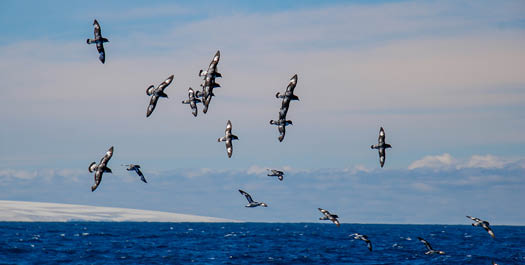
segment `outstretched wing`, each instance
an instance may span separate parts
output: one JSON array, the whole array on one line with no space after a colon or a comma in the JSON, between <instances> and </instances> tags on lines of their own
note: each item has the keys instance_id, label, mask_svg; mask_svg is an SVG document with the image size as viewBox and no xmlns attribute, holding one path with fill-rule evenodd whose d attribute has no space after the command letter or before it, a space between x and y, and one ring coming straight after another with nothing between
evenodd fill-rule
<instances>
[{"instance_id":1,"label":"outstretched wing","mask_svg":"<svg viewBox=\"0 0 525 265\"><path fill-rule=\"evenodd\" d=\"M418 237L418 240L424 244L427 248L429 250L433 250L433 249L429 243L429 242L424 239L420 237Z\"/></svg>"},{"instance_id":2,"label":"outstretched wing","mask_svg":"<svg viewBox=\"0 0 525 265\"><path fill-rule=\"evenodd\" d=\"M161 91L165 91L163 90L173 81L174 75L172 75L168 77L165 81L161 83L158 87Z\"/></svg>"},{"instance_id":3,"label":"outstretched wing","mask_svg":"<svg viewBox=\"0 0 525 265\"><path fill-rule=\"evenodd\" d=\"M469 216L465 216L468 218L476 222L482 222L482 220L478 218Z\"/></svg>"},{"instance_id":4,"label":"outstretched wing","mask_svg":"<svg viewBox=\"0 0 525 265\"><path fill-rule=\"evenodd\" d=\"M232 141L230 138L227 138L226 141L226 148L228 156L228 158L231 158L233 150Z\"/></svg>"},{"instance_id":5,"label":"outstretched wing","mask_svg":"<svg viewBox=\"0 0 525 265\"><path fill-rule=\"evenodd\" d=\"M244 191L239 189L239 192L243 195L245 196L249 203L253 203L254 202L252 198L248 193Z\"/></svg>"},{"instance_id":6,"label":"outstretched wing","mask_svg":"<svg viewBox=\"0 0 525 265\"><path fill-rule=\"evenodd\" d=\"M139 168L140 168L140 166L136 166L135 168L134 166L134 170L138 175L139 176L140 176L142 181L146 183L147 183L147 182L144 175L143 174Z\"/></svg>"},{"instance_id":7,"label":"outstretched wing","mask_svg":"<svg viewBox=\"0 0 525 265\"><path fill-rule=\"evenodd\" d=\"M111 158L113 154L114 147L112 145L108 150L104 156L101 160L99 164L99 167L102 168L106 167L106 166L108 162Z\"/></svg>"},{"instance_id":8,"label":"outstretched wing","mask_svg":"<svg viewBox=\"0 0 525 265\"><path fill-rule=\"evenodd\" d=\"M99 53L99 60L103 63L105 63L105 51L103 45L103 44L104 43L100 42L96 44L97 50Z\"/></svg>"},{"instance_id":9,"label":"outstretched wing","mask_svg":"<svg viewBox=\"0 0 525 265\"><path fill-rule=\"evenodd\" d=\"M100 39L102 38L101 33L101 28L97 20L95 19L93 23L94 29L94 33L95 39Z\"/></svg>"},{"instance_id":10,"label":"outstretched wing","mask_svg":"<svg viewBox=\"0 0 525 265\"><path fill-rule=\"evenodd\" d=\"M147 109L147 117L149 117L151 115L155 108L157 104L158 99L159 97L155 94L154 93L151 97L150 102Z\"/></svg>"},{"instance_id":11,"label":"outstretched wing","mask_svg":"<svg viewBox=\"0 0 525 265\"><path fill-rule=\"evenodd\" d=\"M297 78L297 74L295 74L290 80L290 81L287 87L286 94L289 95L293 95L294 90L296 86L298 77Z\"/></svg>"},{"instance_id":12,"label":"outstretched wing","mask_svg":"<svg viewBox=\"0 0 525 265\"><path fill-rule=\"evenodd\" d=\"M325 216L330 218L331 217L331 213L330 215L329 211L326 210L321 208L318 208L319 211L325 215Z\"/></svg>"},{"instance_id":13,"label":"outstretched wing","mask_svg":"<svg viewBox=\"0 0 525 265\"><path fill-rule=\"evenodd\" d=\"M286 132L285 125L279 125L278 128L280 135L278 138L279 141L282 142L285 136Z\"/></svg>"},{"instance_id":14,"label":"outstretched wing","mask_svg":"<svg viewBox=\"0 0 525 265\"><path fill-rule=\"evenodd\" d=\"M228 120L227 125L225 130L225 134L228 135L232 134L231 133L232 127L231 121L229 120Z\"/></svg>"},{"instance_id":15,"label":"outstretched wing","mask_svg":"<svg viewBox=\"0 0 525 265\"><path fill-rule=\"evenodd\" d=\"M383 167L386 159L386 155L385 148L380 148L378 149L379 157L380 166Z\"/></svg>"},{"instance_id":16,"label":"outstretched wing","mask_svg":"<svg viewBox=\"0 0 525 265\"><path fill-rule=\"evenodd\" d=\"M94 175L94 184L91 188L92 192L96 190L100 184L102 177L102 175L104 171L100 169L97 169Z\"/></svg>"},{"instance_id":17,"label":"outstretched wing","mask_svg":"<svg viewBox=\"0 0 525 265\"><path fill-rule=\"evenodd\" d=\"M369 251L372 251L372 244L370 240L368 240L365 236L363 240L367 243L367 248L368 246Z\"/></svg>"},{"instance_id":18,"label":"outstretched wing","mask_svg":"<svg viewBox=\"0 0 525 265\"><path fill-rule=\"evenodd\" d=\"M495 234L494 233L490 227L489 225L484 222L481 223L482 226L488 233L491 237L495 238Z\"/></svg>"},{"instance_id":19,"label":"outstretched wing","mask_svg":"<svg viewBox=\"0 0 525 265\"><path fill-rule=\"evenodd\" d=\"M381 127L379 132L378 143L380 146L385 143L385 133L383 127Z\"/></svg>"}]
</instances>

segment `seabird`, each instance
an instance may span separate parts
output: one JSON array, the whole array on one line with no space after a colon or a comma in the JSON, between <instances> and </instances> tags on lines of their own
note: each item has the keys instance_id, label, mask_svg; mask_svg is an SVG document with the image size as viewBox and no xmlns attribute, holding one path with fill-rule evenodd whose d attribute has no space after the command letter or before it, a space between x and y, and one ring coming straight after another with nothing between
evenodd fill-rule
<instances>
[{"instance_id":1,"label":"seabird","mask_svg":"<svg viewBox=\"0 0 525 265\"><path fill-rule=\"evenodd\" d=\"M110 41L107 39L102 37L101 32L101 28L97 20L95 19L93 23L94 27L94 39L89 39L89 37L86 41L88 45L89 44L95 43L98 51L99 53L99 59L104 65L105 61L105 53L103 45L103 43Z\"/></svg>"},{"instance_id":2,"label":"seabird","mask_svg":"<svg viewBox=\"0 0 525 265\"><path fill-rule=\"evenodd\" d=\"M249 208L260 206L265 207L269 206L265 203L261 202L255 202L252 198L248 193L244 191L239 189L239 192L243 195L245 196L249 203L248 205L245 205L245 207L251 207Z\"/></svg>"},{"instance_id":3,"label":"seabird","mask_svg":"<svg viewBox=\"0 0 525 265\"><path fill-rule=\"evenodd\" d=\"M149 105L147 109L147 115L145 116L149 117L151 115L155 108L159 97L163 97L168 98L168 95L164 93L164 89L171 83L174 77L174 75L170 75L164 82L162 82L156 89L154 85L150 85L146 90L146 94L151 97Z\"/></svg>"},{"instance_id":4,"label":"seabird","mask_svg":"<svg viewBox=\"0 0 525 265\"><path fill-rule=\"evenodd\" d=\"M232 140L238 140L238 138L237 136L232 134L231 132L232 128L232 125L230 120L228 120L227 125L225 131L225 136L218 138L218 142L224 141L226 142L226 146L228 157L231 158L233 150L232 144Z\"/></svg>"},{"instance_id":5,"label":"seabird","mask_svg":"<svg viewBox=\"0 0 525 265\"><path fill-rule=\"evenodd\" d=\"M140 176L142 181L145 183L147 183L147 182L144 175L143 174L140 169L140 165L128 164L129 165L124 165L122 166L127 166L126 170L129 171L134 171Z\"/></svg>"},{"instance_id":6,"label":"seabird","mask_svg":"<svg viewBox=\"0 0 525 265\"><path fill-rule=\"evenodd\" d=\"M386 154L385 150L388 148L391 148L391 145L385 143L385 133L383 127L381 127L379 132L378 143L377 145L371 145L371 149L378 149L380 161L380 166L383 167L385 162Z\"/></svg>"},{"instance_id":7,"label":"seabird","mask_svg":"<svg viewBox=\"0 0 525 265\"><path fill-rule=\"evenodd\" d=\"M282 171L277 170L273 169L266 169L272 173L267 174L267 176L277 177L281 182L283 179L284 172Z\"/></svg>"},{"instance_id":8,"label":"seabird","mask_svg":"<svg viewBox=\"0 0 525 265\"><path fill-rule=\"evenodd\" d=\"M182 104L189 104L192 110L192 114L196 117L198 111L196 103L200 103L201 101L201 100L195 97L195 91L190 87L188 90L188 99L182 101Z\"/></svg>"},{"instance_id":9,"label":"seabird","mask_svg":"<svg viewBox=\"0 0 525 265\"><path fill-rule=\"evenodd\" d=\"M445 253L444 251L438 250L434 250L429 243L424 239L420 237L418 237L418 240L424 244L427 248L428 250L429 251L425 252L425 255L437 254L444 255Z\"/></svg>"},{"instance_id":10,"label":"seabird","mask_svg":"<svg viewBox=\"0 0 525 265\"><path fill-rule=\"evenodd\" d=\"M484 228L488 233L491 237L495 238L495 234L494 233L490 227L490 226L489 222L482 220L481 219L469 216L465 216L468 218L474 221L474 223L472 223L472 226L480 226Z\"/></svg>"},{"instance_id":11,"label":"seabird","mask_svg":"<svg viewBox=\"0 0 525 265\"><path fill-rule=\"evenodd\" d=\"M280 135L278 138L281 143L284 138L286 133L285 128L288 125L292 125L292 120L286 120L287 113L289 109L289 107L291 100L299 100L299 98L295 95L293 93L297 83L297 73L291 79L284 94L279 94L281 93L277 91L276 98L282 98L281 107L279 113L279 118L277 121L273 120L270 120L270 124L277 125Z\"/></svg>"},{"instance_id":12,"label":"seabird","mask_svg":"<svg viewBox=\"0 0 525 265\"><path fill-rule=\"evenodd\" d=\"M331 221L339 227L340 226L340 222L336 219L339 218L338 215L332 214L330 214L330 212L321 208L318 208L319 211L324 214L324 216L319 218L319 220L329 220Z\"/></svg>"},{"instance_id":13,"label":"seabird","mask_svg":"<svg viewBox=\"0 0 525 265\"><path fill-rule=\"evenodd\" d=\"M105 172L110 173L112 173L112 171L107 165L113 154L114 147L112 146L111 146L100 161L98 165L97 166L96 162L92 162L88 168L89 172L91 173L95 172L94 177L95 184L91 187L92 192L97 189L101 181L103 173Z\"/></svg>"},{"instance_id":14,"label":"seabird","mask_svg":"<svg viewBox=\"0 0 525 265\"><path fill-rule=\"evenodd\" d=\"M355 234L348 235L354 238L355 239L362 240L366 242L367 244L367 248L368 246L369 251L372 251L372 246L371 242L366 235L362 235L357 233L353 233Z\"/></svg>"},{"instance_id":15,"label":"seabird","mask_svg":"<svg viewBox=\"0 0 525 265\"><path fill-rule=\"evenodd\" d=\"M214 96L213 89L221 86L214 80L218 77L223 77L217 70L217 66L219 62L220 58L220 51L217 51L209 65L208 70L199 70L199 76L203 77L204 81L201 85L203 91L197 91L195 94L196 97L202 97L202 102L204 106L203 111L206 114L212 97Z\"/></svg>"}]
</instances>

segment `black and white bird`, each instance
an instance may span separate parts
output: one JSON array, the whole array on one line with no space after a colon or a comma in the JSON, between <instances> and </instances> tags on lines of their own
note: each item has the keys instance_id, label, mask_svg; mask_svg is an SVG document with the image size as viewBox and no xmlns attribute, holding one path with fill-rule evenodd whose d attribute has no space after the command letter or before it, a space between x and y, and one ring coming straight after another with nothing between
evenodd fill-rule
<instances>
[{"instance_id":1,"label":"black and white bird","mask_svg":"<svg viewBox=\"0 0 525 265\"><path fill-rule=\"evenodd\" d=\"M484 228L491 237L495 238L495 235L490 226L490 223L488 222L475 217L467 216L466 217L474 221L474 223L472 223L472 226L480 226Z\"/></svg>"},{"instance_id":2,"label":"black and white bird","mask_svg":"<svg viewBox=\"0 0 525 265\"><path fill-rule=\"evenodd\" d=\"M200 99L196 98L195 93L195 91L190 87L188 90L188 99L182 101L182 104L189 104L192 110L192 113L196 118L198 110L197 107L197 103L200 103L201 101Z\"/></svg>"},{"instance_id":3,"label":"black and white bird","mask_svg":"<svg viewBox=\"0 0 525 265\"><path fill-rule=\"evenodd\" d=\"M361 240L365 241L367 244L367 248L368 246L369 251L372 251L372 246L371 242L366 235L362 235L357 233L355 233L348 236L355 238L353 239Z\"/></svg>"},{"instance_id":4,"label":"black and white bird","mask_svg":"<svg viewBox=\"0 0 525 265\"><path fill-rule=\"evenodd\" d=\"M246 198L248 201L250 203L244 206L247 207L251 208L259 206L265 207L269 206L267 204L262 202L258 202L254 201L250 195L246 192L242 190L239 189L239 192L246 197Z\"/></svg>"},{"instance_id":5,"label":"black and white bird","mask_svg":"<svg viewBox=\"0 0 525 265\"><path fill-rule=\"evenodd\" d=\"M89 44L95 43L97 48L97 50L99 53L99 59L104 65L105 61L105 53L103 43L108 42L109 42L109 40L105 38L102 37L101 32L101 28L97 20L95 19L93 23L94 29L94 39L89 39L89 37L86 41L88 45Z\"/></svg>"},{"instance_id":6,"label":"black and white bird","mask_svg":"<svg viewBox=\"0 0 525 265\"><path fill-rule=\"evenodd\" d=\"M228 120L227 125L225 131L225 136L218 138L218 142L225 141L228 158L231 158L233 150L232 141L234 140L238 140L239 138L235 135L233 135L231 131L232 129L232 125L230 120Z\"/></svg>"},{"instance_id":7,"label":"black and white bird","mask_svg":"<svg viewBox=\"0 0 525 265\"><path fill-rule=\"evenodd\" d=\"M199 76L203 77L204 81L201 85L203 91L197 91L195 94L196 97L202 98L202 102L204 106L203 111L206 114L212 97L214 96L213 89L220 86L220 84L216 83L216 79L223 76L218 72L217 68L220 58L220 51L217 51L209 65L207 70L199 70Z\"/></svg>"},{"instance_id":8,"label":"black and white bird","mask_svg":"<svg viewBox=\"0 0 525 265\"><path fill-rule=\"evenodd\" d=\"M386 156L386 152L384 151L388 148L391 148L391 145L386 143L385 140L385 133L383 127L381 127L379 132L378 143L377 145L371 145L371 149L378 149L379 155L380 166L383 167L385 162Z\"/></svg>"},{"instance_id":9,"label":"black and white bird","mask_svg":"<svg viewBox=\"0 0 525 265\"><path fill-rule=\"evenodd\" d=\"M283 181L284 176L284 172L282 171L277 170L273 169L266 169L271 172L268 174L267 175L267 176L276 177L281 181Z\"/></svg>"},{"instance_id":10,"label":"black and white bird","mask_svg":"<svg viewBox=\"0 0 525 265\"><path fill-rule=\"evenodd\" d=\"M171 75L163 82L156 87L156 89L154 85L151 85L147 88L146 93L149 96L151 96L150 102L147 109L147 113L146 116L148 117L151 115L155 108L157 104L158 99L161 97L168 98L168 96L164 91L167 86L170 85L173 80L174 76L175 75Z\"/></svg>"},{"instance_id":11,"label":"black and white bird","mask_svg":"<svg viewBox=\"0 0 525 265\"><path fill-rule=\"evenodd\" d=\"M427 248L428 250L429 251L425 252L425 255L437 254L444 255L445 253L444 251L438 250L434 250L431 246L429 242L424 239L420 237L418 237L418 240L424 244Z\"/></svg>"},{"instance_id":12,"label":"black and white bird","mask_svg":"<svg viewBox=\"0 0 525 265\"><path fill-rule=\"evenodd\" d=\"M89 172L91 173L95 172L94 177L95 184L91 187L92 192L95 191L100 184L101 182L102 176L104 172L111 173L112 173L112 171L107 165L113 154L114 147L112 146L111 146L100 161L98 165L97 166L96 162L92 162L88 168Z\"/></svg>"},{"instance_id":13,"label":"black and white bird","mask_svg":"<svg viewBox=\"0 0 525 265\"><path fill-rule=\"evenodd\" d=\"M297 83L297 73L291 78L284 95L277 91L276 98L282 98L281 107L279 113L279 120L270 120L270 124L277 125L280 134L278 138L281 143L285 136L286 132L285 127L289 125L293 125L291 120L287 120L286 118L289 108L290 102L293 100L299 100L299 98L295 95L293 93Z\"/></svg>"},{"instance_id":14,"label":"black and white bird","mask_svg":"<svg viewBox=\"0 0 525 265\"><path fill-rule=\"evenodd\" d=\"M319 211L324 214L324 216L319 218L319 220L329 220L331 221L339 227L340 225L340 223L337 218L339 218L338 215L332 214L328 211L321 208L318 208Z\"/></svg>"},{"instance_id":15,"label":"black and white bird","mask_svg":"<svg viewBox=\"0 0 525 265\"><path fill-rule=\"evenodd\" d=\"M142 181L145 183L147 183L145 176L143 174L140 169L140 165L130 164L126 164L128 165L122 165L127 167L126 170L129 171L134 171L140 176Z\"/></svg>"}]
</instances>

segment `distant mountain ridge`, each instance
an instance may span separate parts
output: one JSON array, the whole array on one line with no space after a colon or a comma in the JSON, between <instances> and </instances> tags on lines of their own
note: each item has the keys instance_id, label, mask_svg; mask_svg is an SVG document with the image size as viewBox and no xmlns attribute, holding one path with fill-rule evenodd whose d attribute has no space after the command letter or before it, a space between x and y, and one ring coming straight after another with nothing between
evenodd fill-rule
<instances>
[{"instance_id":1,"label":"distant mountain ridge","mask_svg":"<svg viewBox=\"0 0 525 265\"><path fill-rule=\"evenodd\" d=\"M123 222L127 221L134 222L239 222L234 220L210 217L157 211L143 210L125 208L105 207L55 203L15 201L0 200L0 221L17 222L56 222L79 221L108 221Z\"/></svg>"}]
</instances>

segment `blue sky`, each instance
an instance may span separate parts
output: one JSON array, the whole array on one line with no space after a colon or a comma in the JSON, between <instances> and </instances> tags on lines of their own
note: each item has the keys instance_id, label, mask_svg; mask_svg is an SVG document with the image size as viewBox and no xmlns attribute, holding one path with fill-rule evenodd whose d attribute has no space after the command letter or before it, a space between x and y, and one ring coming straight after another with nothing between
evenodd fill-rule
<instances>
[{"instance_id":1,"label":"blue sky","mask_svg":"<svg viewBox=\"0 0 525 265\"><path fill-rule=\"evenodd\" d=\"M469 209L506 223L523 223L524 213L515 213L510 206L500 207L525 198L516 187L523 187L525 144L523 137L525 105L525 4L520 1L351 1L262 1L258 2L226 1L183 2L161 1L146 4L140 1L71 3L67 1L48 3L3 0L0 4L0 24L4 30L0 40L1 111L0 148L0 199L58 202L163 210L230 218L230 213L245 214L241 219L256 221L310 221L309 209L333 207L348 217L347 222L405 222L433 223L436 218L387 211L404 190L400 204L426 197L425 203L441 203L440 222L460 222ZM223 75L208 114L193 118L187 105L180 104L190 87L199 87L198 71L207 66L216 50L221 50L219 69ZM300 77L296 92L302 101L292 103L288 118L294 121L283 143L277 141L277 129L267 123L276 117L280 103L273 97L295 72ZM93 177L86 171L90 161L98 161L110 145L115 146L115 154L110 164L116 174L104 176L101 189L92 194L89 190ZM286 189L284 202L272 202L272 214L235 207L244 203L236 190L251 185L255 197L278 198L278 190ZM145 118L148 99L144 91L151 84L158 84L172 73L176 77L166 91L170 98L161 100L152 116ZM99 20L104 36L108 38L106 64L98 62L95 48L84 43L93 33L91 22L95 18ZM377 153L368 147L376 141L380 125L384 127L393 149L389 150L385 169L378 169ZM131 176L118 165L131 162L140 163L152 179L148 185L128 181ZM369 204L354 203L352 182L367 179L360 192L380 191L385 194ZM240 140L234 143L234 156L228 160L223 143L215 142L222 135L228 118ZM261 170L267 167L285 168L294 173L283 183L267 180ZM440 202L434 194L444 194L458 201L468 200L466 193L476 197L483 203L465 203L464 214L445 202ZM304 209L287 200L311 191L323 205L308 204ZM452 176L472 182L471 186L437 182ZM429 207L415 204L405 209L413 213ZM212 206L205 203L221 197L225 202ZM324 196L336 192L339 201L332 202ZM187 172L204 172L188 179ZM426 158L449 161L435 166L435 161ZM146 198L133 199L137 192ZM483 157L482 162L464 166ZM297 213L287 218L283 213ZM482 207L493 202L495 207Z\"/></svg>"}]
</instances>

